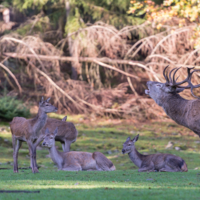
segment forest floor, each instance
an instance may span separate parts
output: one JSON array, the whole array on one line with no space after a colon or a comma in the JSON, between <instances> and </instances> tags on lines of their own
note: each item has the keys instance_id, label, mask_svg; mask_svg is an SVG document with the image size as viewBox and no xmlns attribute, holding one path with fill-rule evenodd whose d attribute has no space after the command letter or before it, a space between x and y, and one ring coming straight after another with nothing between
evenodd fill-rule
<instances>
[{"instance_id":1,"label":"forest floor","mask_svg":"<svg viewBox=\"0 0 200 200\"><path fill-rule=\"evenodd\" d=\"M13 166L11 135L8 123L0 122L0 199L53 199L61 197L75 199L141 199L199 199L200 193L200 138L187 128L178 125L170 120L162 121L146 122L140 123L130 119L129 120L111 119L107 118L101 119L78 115L76 116L68 116L67 121L73 122L78 130L79 134L76 142L71 145L71 150L78 151L86 151L90 152L99 151L105 154L114 164L117 170L110 172L71 172L57 171L57 167L53 163L48 154L48 150L40 146L37 150L37 162L40 167L38 174L34 174L28 169L30 161L28 148L24 142L19 152L19 158L18 160L20 169L18 174L14 174L12 170ZM185 173L163 173L165 172L138 173L137 168L130 160L127 154L123 155L121 152L123 144L128 136L132 138L138 134L140 135L139 139L136 143L136 147L139 152L146 154L159 153L170 153L182 157L187 164L189 170ZM6 190L26 190L40 193L1 193ZM170 140L173 144L172 149L165 148ZM61 115L52 114L49 116L60 118L65 117ZM56 142L59 150L61 151L61 147L60 143Z\"/></svg>"}]
</instances>

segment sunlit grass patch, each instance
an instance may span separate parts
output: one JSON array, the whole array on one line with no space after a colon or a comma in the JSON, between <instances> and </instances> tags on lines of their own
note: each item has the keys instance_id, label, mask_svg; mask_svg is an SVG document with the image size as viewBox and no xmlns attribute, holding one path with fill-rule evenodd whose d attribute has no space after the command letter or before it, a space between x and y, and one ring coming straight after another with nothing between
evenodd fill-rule
<instances>
[{"instance_id":1,"label":"sunlit grass patch","mask_svg":"<svg viewBox=\"0 0 200 200\"><path fill-rule=\"evenodd\" d=\"M20 169L18 174L14 174L12 170L13 166L11 135L8 125L3 124L1 127L5 127L6 129L0 129L0 136L1 140L0 147L0 168L7 168L10 170L0 170L0 190L18 190L22 189L27 190L40 190L40 194L0 194L0 199L46 199L64 198L77 199L131 199L150 199L154 200L161 199L199 199L200 193L200 140L189 130L171 122L134 124L123 120L115 120L112 124L112 120L107 121L105 120L93 122L82 122L81 115L73 121L73 117L69 117L67 121L71 121L75 122L79 134L76 142L71 144L71 150L78 151L86 151L90 152L99 151L105 154L113 162L118 171L110 172L68 172L58 171L56 167L48 156L49 152L44 148L37 150L37 162L40 167L40 174L32 174L31 169ZM124 156L121 152L123 144L127 137L133 137L140 133L139 139L136 143L136 147L139 152L147 154L158 153L170 153L181 157L186 161L189 171L186 173L138 173L137 168L131 161L126 153ZM27 144L23 143L18 155L19 168L28 168L30 164L30 159ZM172 149L164 149L170 140L174 144ZM183 150L175 150L175 146L182 147L187 147ZM56 142L59 151L62 151L61 144ZM64 117L60 115L60 120Z\"/></svg>"},{"instance_id":2,"label":"sunlit grass patch","mask_svg":"<svg viewBox=\"0 0 200 200\"><path fill-rule=\"evenodd\" d=\"M134 199L133 196L139 199L168 199L169 197L175 199L198 199L200 194L200 175L199 171L191 170L187 173L139 173L135 170L121 170L109 172L68 172L51 170L41 170L39 174L33 174L27 170L22 170L17 174L13 174L9 169L0 174L0 188L3 190L19 190L40 191L39 196L36 194L15 194L14 198L24 199L28 198L35 199L39 197L41 199L54 199L60 197L76 199L81 199L85 198L90 199L120 199L124 198L129 199ZM1 199L14 199L12 194L1 194ZM159 196L154 196L156 194Z\"/></svg>"}]
</instances>

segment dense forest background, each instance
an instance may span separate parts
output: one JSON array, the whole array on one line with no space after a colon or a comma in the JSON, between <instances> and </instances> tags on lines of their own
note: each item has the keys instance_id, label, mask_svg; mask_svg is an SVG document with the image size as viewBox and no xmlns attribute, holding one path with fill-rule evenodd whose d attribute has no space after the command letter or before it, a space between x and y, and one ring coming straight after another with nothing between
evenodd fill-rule
<instances>
[{"instance_id":1,"label":"dense forest background","mask_svg":"<svg viewBox=\"0 0 200 200\"><path fill-rule=\"evenodd\" d=\"M29 105L36 105L42 96L52 97L54 104L58 105L60 113L86 114L107 115L114 117L134 117L139 120L155 119L159 117L166 117L162 109L155 104L153 100L144 94L147 80L154 80L164 82L162 71L167 64L173 67L183 67L180 71L180 79L187 76L186 67L200 67L199 48L200 50L199 23L200 5L197 0L187 1L181 0L149 1L111 0L6 0L0 2L0 80L2 108L1 109L2 117L9 120L16 115L29 116L29 111L25 108ZM191 99L190 91L184 91L183 97ZM193 76L194 85L198 83L199 73ZM198 89L194 93L198 96Z\"/></svg>"}]
</instances>

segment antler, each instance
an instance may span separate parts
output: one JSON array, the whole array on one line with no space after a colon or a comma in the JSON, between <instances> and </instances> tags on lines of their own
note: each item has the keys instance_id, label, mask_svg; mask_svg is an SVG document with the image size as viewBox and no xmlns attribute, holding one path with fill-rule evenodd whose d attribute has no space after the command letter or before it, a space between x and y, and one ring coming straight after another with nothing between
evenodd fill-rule
<instances>
[{"instance_id":1,"label":"antler","mask_svg":"<svg viewBox=\"0 0 200 200\"><path fill-rule=\"evenodd\" d=\"M191 73L190 71L195 68L194 67L192 68L187 68L187 72L188 74L186 79L180 82L176 82L179 77L180 76L178 76L175 81L175 76L177 72L181 67L172 69L169 73L169 78L165 72L169 65L165 67L163 71L163 74L166 80L166 85L170 85L169 86L181 88L188 89L190 88L191 90L192 95L196 98L200 98L196 96L195 96L193 92L193 89L196 88L200 87L200 84L196 85L193 85L191 82L192 75L193 73L198 71L199 73L200 71L200 70L193 70ZM187 82L189 84L186 86L179 86L182 84ZM171 75L174 70L173 77L171 77Z\"/></svg>"}]
</instances>

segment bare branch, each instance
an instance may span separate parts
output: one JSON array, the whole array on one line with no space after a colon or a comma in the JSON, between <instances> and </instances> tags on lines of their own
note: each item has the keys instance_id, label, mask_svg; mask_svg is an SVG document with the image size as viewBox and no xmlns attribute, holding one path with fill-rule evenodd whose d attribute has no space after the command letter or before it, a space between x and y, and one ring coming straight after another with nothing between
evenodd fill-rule
<instances>
[{"instance_id":1,"label":"bare branch","mask_svg":"<svg viewBox=\"0 0 200 200\"><path fill-rule=\"evenodd\" d=\"M19 90L20 95L22 93L22 89L18 81L15 76L6 66L1 63L0 62L0 67L1 67L10 74L10 75L14 80Z\"/></svg>"}]
</instances>

